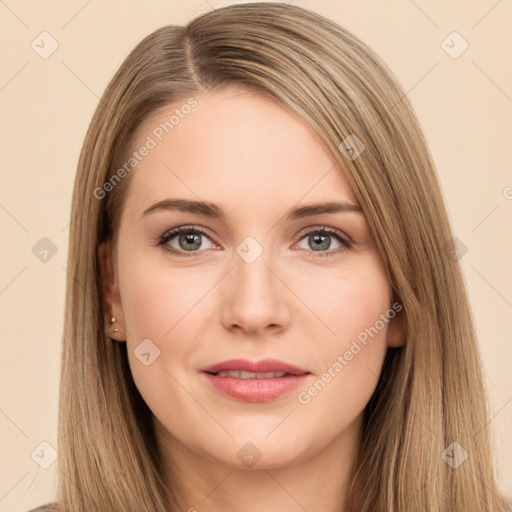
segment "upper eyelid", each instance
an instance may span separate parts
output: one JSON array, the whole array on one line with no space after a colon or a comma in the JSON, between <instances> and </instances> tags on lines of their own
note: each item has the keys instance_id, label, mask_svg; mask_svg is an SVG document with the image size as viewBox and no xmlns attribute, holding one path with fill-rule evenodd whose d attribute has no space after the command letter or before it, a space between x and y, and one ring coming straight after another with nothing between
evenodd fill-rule
<instances>
[{"instance_id":1,"label":"upper eyelid","mask_svg":"<svg viewBox=\"0 0 512 512\"><path fill-rule=\"evenodd\" d=\"M191 231L195 231L210 238L211 238L208 229L198 225L184 225L182 226L178 226L165 231L163 235L161 235L161 239L169 237L173 238L183 232Z\"/></svg>"}]
</instances>

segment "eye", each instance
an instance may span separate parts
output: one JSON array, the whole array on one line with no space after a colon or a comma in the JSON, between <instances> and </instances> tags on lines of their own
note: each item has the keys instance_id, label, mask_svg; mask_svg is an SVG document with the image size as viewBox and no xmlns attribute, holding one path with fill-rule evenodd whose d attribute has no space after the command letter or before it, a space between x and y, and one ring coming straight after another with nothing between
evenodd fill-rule
<instances>
[{"instance_id":1,"label":"eye","mask_svg":"<svg viewBox=\"0 0 512 512\"><path fill-rule=\"evenodd\" d=\"M334 230L326 227L320 227L322 228L307 232L306 236L302 236L299 243L304 239L307 246L298 248L305 249L313 249L309 252L315 252L314 256L332 256L352 247L352 242L346 237L341 234L338 230ZM328 249L332 249L332 240L333 238L338 245L338 247L335 246L333 250L327 252Z\"/></svg>"},{"instance_id":2,"label":"eye","mask_svg":"<svg viewBox=\"0 0 512 512\"><path fill-rule=\"evenodd\" d=\"M174 254L181 256L199 256L203 251L214 247L214 245L204 229L199 226L182 226L170 230L160 237L157 245ZM314 256L333 256L351 248L353 243L349 237L336 230L326 227L320 227L305 233L299 240L299 245L305 239L306 247L298 245L301 250L302 249L312 252ZM334 247L332 242L333 238L335 240Z\"/></svg>"},{"instance_id":3,"label":"eye","mask_svg":"<svg viewBox=\"0 0 512 512\"><path fill-rule=\"evenodd\" d=\"M195 256L199 249L205 249L212 248L213 244L210 239L206 234L204 230L200 227L183 226L181 227L175 228L165 233L159 240L158 245L164 246L166 250L170 251L172 253L179 254L185 256ZM204 243L207 239L210 243L210 245L206 244L206 248Z\"/></svg>"}]
</instances>

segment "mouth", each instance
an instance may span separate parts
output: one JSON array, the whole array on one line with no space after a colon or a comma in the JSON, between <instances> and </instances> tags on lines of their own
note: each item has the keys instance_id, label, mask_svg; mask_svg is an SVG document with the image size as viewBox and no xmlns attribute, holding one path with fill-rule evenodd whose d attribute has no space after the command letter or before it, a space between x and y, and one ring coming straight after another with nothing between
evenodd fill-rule
<instances>
[{"instance_id":1,"label":"mouth","mask_svg":"<svg viewBox=\"0 0 512 512\"><path fill-rule=\"evenodd\" d=\"M258 362L253 362L246 360L230 360L202 369L201 373L206 377L208 383L223 395L247 402L264 402L272 400L292 390L301 385L311 372L283 362L271 359L266 359Z\"/></svg>"},{"instance_id":2,"label":"mouth","mask_svg":"<svg viewBox=\"0 0 512 512\"><path fill-rule=\"evenodd\" d=\"M236 359L228 360L200 369L204 372L215 374L222 372L240 372L243 378L255 378L253 377L247 377L246 374L262 374L266 376L261 378L270 378L264 374L275 373L279 374L281 373L295 375L310 373L306 369L275 359L268 358L257 361L252 361L244 359Z\"/></svg>"},{"instance_id":3,"label":"mouth","mask_svg":"<svg viewBox=\"0 0 512 512\"><path fill-rule=\"evenodd\" d=\"M226 377L242 379L268 379L281 378L286 376L295 375L291 373L281 372L273 372L258 373L246 371L238 370L230 370L228 371L221 371L214 373L206 372L219 377Z\"/></svg>"}]
</instances>

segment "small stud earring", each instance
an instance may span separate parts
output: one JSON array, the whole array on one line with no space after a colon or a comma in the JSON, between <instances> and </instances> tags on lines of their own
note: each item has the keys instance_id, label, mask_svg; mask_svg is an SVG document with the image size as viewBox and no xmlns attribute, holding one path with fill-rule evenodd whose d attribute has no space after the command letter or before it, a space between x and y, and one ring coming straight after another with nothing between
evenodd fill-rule
<instances>
[{"instance_id":1,"label":"small stud earring","mask_svg":"<svg viewBox=\"0 0 512 512\"><path fill-rule=\"evenodd\" d=\"M111 325L115 323L116 322L116 318L114 316L110 316L110 320L109 321ZM117 328L115 328L111 330L111 333L114 334L118 332L120 330Z\"/></svg>"}]
</instances>

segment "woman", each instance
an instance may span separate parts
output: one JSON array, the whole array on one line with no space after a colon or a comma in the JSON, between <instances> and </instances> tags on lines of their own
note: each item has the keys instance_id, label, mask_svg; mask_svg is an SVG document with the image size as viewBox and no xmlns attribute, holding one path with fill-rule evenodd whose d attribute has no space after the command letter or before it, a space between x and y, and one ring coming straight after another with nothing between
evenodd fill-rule
<instances>
[{"instance_id":1,"label":"woman","mask_svg":"<svg viewBox=\"0 0 512 512\"><path fill-rule=\"evenodd\" d=\"M277 510L372 511L509 511L496 483L491 454L488 411L477 344L468 301L432 159L412 108L393 74L371 50L347 30L317 14L295 6L273 3L248 3L211 11L183 27L167 26L146 37L126 59L104 93L88 131L79 162L72 207L59 422L59 491L52 511Z\"/></svg>"}]
</instances>

